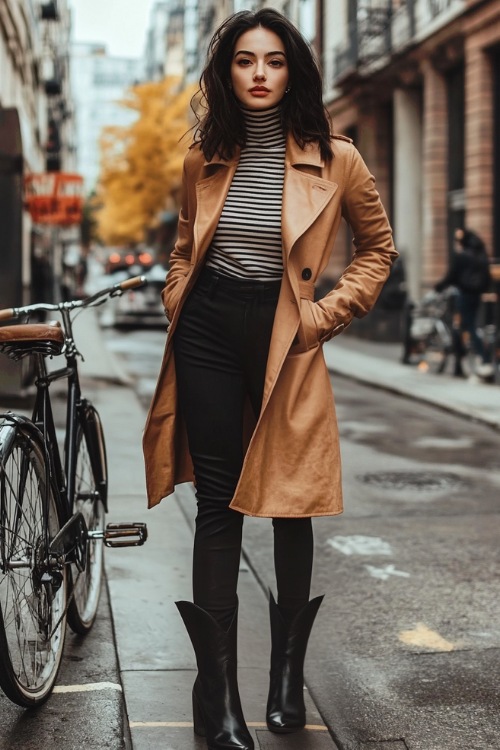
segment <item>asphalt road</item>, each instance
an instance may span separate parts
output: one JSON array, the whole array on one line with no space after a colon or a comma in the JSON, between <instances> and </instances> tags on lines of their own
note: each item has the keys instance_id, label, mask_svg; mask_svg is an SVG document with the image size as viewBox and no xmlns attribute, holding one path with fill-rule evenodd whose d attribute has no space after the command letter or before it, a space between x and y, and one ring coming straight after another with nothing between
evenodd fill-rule
<instances>
[{"instance_id":1,"label":"asphalt road","mask_svg":"<svg viewBox=\"0 0 500 750\"><path fill-rule=\"evenodd\" d=\"M309 649L307 683L341 750L384 748L388 750L493 750L500 747L500 701L497 678L500 671L500 599L498 587L500 520L499 506L500 466L498 433L454 415L337 377L333 379L342 443L346 513L340 517L315 520L316 551L313 594L325 594ZM149 402L159 365L164 338L163 331L140 330L108 335L108 344L123 360L145 407ZM260 519L246 519L244 545L249 564L264 587L274 586L272 571L272 537L270 524Z\"/></svg>"}]
</instances>

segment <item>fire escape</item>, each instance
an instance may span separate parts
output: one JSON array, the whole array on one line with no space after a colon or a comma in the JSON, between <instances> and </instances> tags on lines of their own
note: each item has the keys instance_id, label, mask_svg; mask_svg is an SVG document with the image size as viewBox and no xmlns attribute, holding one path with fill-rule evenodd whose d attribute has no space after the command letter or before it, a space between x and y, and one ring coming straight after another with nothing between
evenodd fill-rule
<instances>
[{"instance_id":1,"label":"fire escape","mask_svg":"<svg viewBox=\"0 0 500 750\"><path fill-rule=\"evenodd\" d=\"M40 7L40 18L43 23L42 32L42 48L41 71L43 84L47 98L48 108L47 140L45 145L46 155L46 171L60 171L62 167L62 136L63 124L66 119L72 116L66 98L65 83L69 73L69 61L68 52L61 36L69 33L65 26L65 22L61 17L57 0L45 0Z\"/></svg>"},{"instance_id":2,"label":"fire escape","mask_svg":"<svg viewBox=\"0 0 500 750\"><path fill-rule=\"evenodd\" d=\"M369 65L388 54L391 49L391 27L392 1L388 0L384 3L376 2L372 3L368 0L350 0L348 6L348 28L347 43L335 49L335 63L334 76L335 80L342 79L351 75L356 72L358 68Z\"/></svg>"},{"instance_id":3,"label":"fire escape","mask_svg":"<svg viewBox=\"0 0 500 750\"><path fill-rule=\"evenodd\" d=\"M400 34L401 20L404 20L404 36L406 42L415 35L415 25L414 0L356 0L348 0L348 30L346 43L334 50L334 85L338 86L347 80L383 63L394 50L394 32L399 39Z\"/></svg>"}]
</instances>

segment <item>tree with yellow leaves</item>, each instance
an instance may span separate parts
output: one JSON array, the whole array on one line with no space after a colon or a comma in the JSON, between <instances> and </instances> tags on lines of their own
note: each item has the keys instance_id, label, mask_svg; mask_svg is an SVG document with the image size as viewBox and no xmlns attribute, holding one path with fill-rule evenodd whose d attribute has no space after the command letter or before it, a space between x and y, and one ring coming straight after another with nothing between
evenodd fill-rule
<instances>
[{"instance_id":1,"label":"tree with yellow leaves","mask_svg":"<svg viewBox=\"0 0 500 750\"><path fill-rule=\"evenodd\" d=\"M121 245L143 241L146 231L157 223L160 212L166 208L176 207L181 182L183 161L189 140L183 136L189 128L189 102L193 93L193 86L180 89L178 79L168 77L158 82L149 82L132 86L122 104L126 107L137 112L137 117L129 126L111 126L104 128L101 138L101 168L97 198L100 206L97 216L99 237L108 245Z\"/></svg>"}]
</instances>

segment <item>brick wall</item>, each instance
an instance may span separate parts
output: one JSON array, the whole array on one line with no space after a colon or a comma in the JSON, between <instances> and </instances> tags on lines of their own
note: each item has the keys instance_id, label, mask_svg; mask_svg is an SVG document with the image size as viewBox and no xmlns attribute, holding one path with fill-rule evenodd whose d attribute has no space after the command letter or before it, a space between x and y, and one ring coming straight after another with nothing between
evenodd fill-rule
<instances>
[{"instance_id":1,"label":"brick wall","mask_svg":"<svg viewBox=\"0 0 500 750\"><path fill-rule=\"evenodd\" d=\"M447 197L448 183L447 170L448 128L447 95L444 76L435 69L428 59L422 63L424 83L423 139L423 231L422 278L424 286L432 286L444 273L448 264L447 214Z\"/></svg>"},{"instance_id":2,"label":"brick wall","mask_svg":"<svg viewBox=\"0 0 500 750\"><path fill-rule=\"evenodd\" d=\"M493 46L500 44L500 3L493 2L476 9L475 13L468 17L464 25L465 41L466 79L465 83L466 115L466 223L483 237L488 249L492 248L493 233L493 75L490 51Z\"/></svg>"}]
</instances>

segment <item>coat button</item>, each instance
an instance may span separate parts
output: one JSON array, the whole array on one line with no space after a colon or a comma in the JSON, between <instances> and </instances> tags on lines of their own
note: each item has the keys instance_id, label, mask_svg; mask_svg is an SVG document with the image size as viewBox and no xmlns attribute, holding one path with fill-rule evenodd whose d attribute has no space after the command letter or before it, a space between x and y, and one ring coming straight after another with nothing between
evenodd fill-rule
<instances>
[{"instance_id":1,"label":"coat button","mask_svg":"<svg viewBox=\"0 0 500 750\"><path fill-rule=\"evenodd\" d=\"M312 272L310 268L304 268L302 271L302 278L305 282L306 281L310 280L312 276Z\"/></svg>"}]
</instances>

